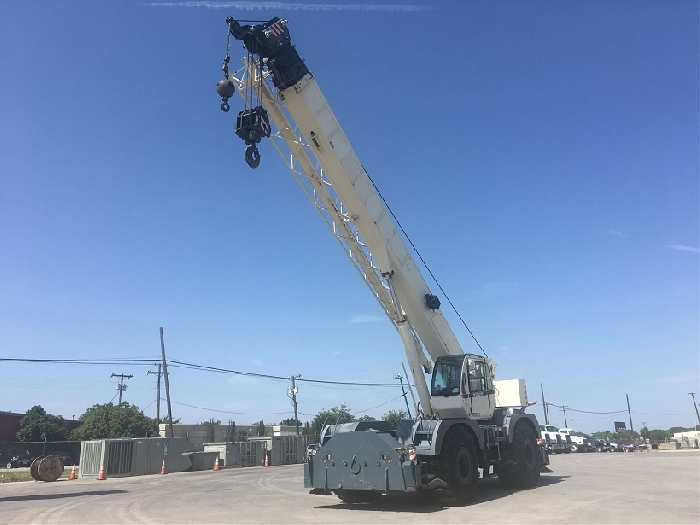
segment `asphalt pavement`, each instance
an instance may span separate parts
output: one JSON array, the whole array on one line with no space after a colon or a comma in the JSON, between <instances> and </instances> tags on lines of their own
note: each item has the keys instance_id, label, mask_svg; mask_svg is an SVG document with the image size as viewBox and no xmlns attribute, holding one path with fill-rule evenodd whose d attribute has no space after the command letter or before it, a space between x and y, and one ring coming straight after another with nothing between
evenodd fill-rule
<instances>
[{"instance_id":1,"label":"asphalt pavement","mask_svg":"<svg viewBox=\"0 0 700 525\"><path fill-rule=\"evenodd\" d=\"M700 523L700 451L653 452L601 453L559 455L551 457L551 473L543 474L539 486L532 490L514 491L502 488L496 479L482 480L476 501L464 507L455 507L435 497L427 498L412 494L384 497L375 504L344 504L334 496L313 496L303 487L303 466L256 467L109 479L102 481L82 479L71 481L63 479L53 483L29 482L0 484L0 523L21 524L145 523L150 524L190 523L354 523L441 523L564 523L568 525L582 523Z\"/></svg>"}]
</instances>

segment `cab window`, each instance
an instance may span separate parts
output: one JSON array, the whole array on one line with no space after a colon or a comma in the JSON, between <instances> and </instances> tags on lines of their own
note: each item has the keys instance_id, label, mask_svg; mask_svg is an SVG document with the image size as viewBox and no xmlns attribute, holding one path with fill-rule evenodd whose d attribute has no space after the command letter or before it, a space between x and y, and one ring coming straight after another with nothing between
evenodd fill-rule
<instances>
[{"instance_id":1,"label":"cab window","mask_svg":"<svg viewBox=\"0 0 700 525\"><path fill-rule=\"evenodd\" d=\"M444 396L459 395L459 387L458 372L453 363L441 363L436 366L433 374L431 387L432 395L439 396Z\"/></svg>"}]
</instances>

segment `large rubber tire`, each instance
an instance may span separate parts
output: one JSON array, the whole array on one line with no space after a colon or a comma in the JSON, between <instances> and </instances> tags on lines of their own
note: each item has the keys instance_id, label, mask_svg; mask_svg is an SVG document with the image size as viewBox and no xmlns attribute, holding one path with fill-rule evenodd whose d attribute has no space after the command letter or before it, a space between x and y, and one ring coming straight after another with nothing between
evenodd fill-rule
<instances>
[{"instance_id":1,"label":"large rubber tire","mask_svg":"<svg viewBox=\"0 0 700 525\"><path fill-rule=\"evenodd\" d=\"M578 452L578 445L576 444L572 444L571 447L571 451L575 453L576 452Z\"/></svg>"},{"instance_id":2,"label":"large rubber tire","mask_svg":"<svg viewBox=\"0 0 700 525\"><path fill-rule=\"evenodd\" d=\"M334 491L340 500L346 503L370 503L379 500L381 496L381 492L370 490L341 490L343 489Z\"/></svg>"},{"instance_id":3,"label":"large rubber tire","mask_svg":"<svg viewBox=\"0 0 700 525\"><path fill-rule=\"evenodd\" d=\"M540 478L541 460L535 434L531 427L522 420L515 425L513 440L504 450L502 463L499 469L499 480L505 487L519 489L529 489L536 486Z\"/></svg>"},{"instance_id":4,"label":"large rubber tire","mask_svg":"<svg viewBox=\"0 0 700 525\"><path fill-rule=\"evenodd\" d=\"M455 426L446 433L441 449L440 458L442 477L448 485L457 504L466 504L475 498L477 493L479 478L477 449L471 434L462 426Z\"/></svg>"}]
</instances>

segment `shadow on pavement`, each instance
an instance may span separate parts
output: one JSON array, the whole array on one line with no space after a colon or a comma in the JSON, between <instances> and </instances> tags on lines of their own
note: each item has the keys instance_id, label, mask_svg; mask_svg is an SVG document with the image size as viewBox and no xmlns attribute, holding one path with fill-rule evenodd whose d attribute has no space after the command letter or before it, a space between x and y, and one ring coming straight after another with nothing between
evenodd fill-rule
<instances>
[{"instance_id":1,"label":"shadow on pavement","mask_svg":"<svg viewBox=\"0 0 700 525\"><path fill-rule=\"evenodd\" d=\"M449 507L459 506L448 493L439 490L432 493L423 492L411 493L399 493L381 497L378 501L370 503L360 503L352 504L339 501L335 495L329 496L322 496L330 499L329 504L314 506L317 508L343 510L351 509L355 510L421 513L432 513L441 511ZM474 501L465 506L472 506L509 496L519 491L502 487L496 476L485 480L481 480L479 484L479 490ZM536 490L565 481L570 476L543 475L540 479L538 486L531 490Z\"/></svg>"},{"instance_id":2,"label":"shadow on pavement","mask_svg":"<svg viewBox=\"0 0 700 525\"><path fill-rule=\"evenodd\" d=\"M126 493L129 491L121 490L95 490L93 491L78 492L72 493L42 494L21 495L4 497L0 497L0 502L15 501L20 501L43 500L68 498L72 497L93 496L109 495L114 494Z\"/></svg>"}]
</instances>

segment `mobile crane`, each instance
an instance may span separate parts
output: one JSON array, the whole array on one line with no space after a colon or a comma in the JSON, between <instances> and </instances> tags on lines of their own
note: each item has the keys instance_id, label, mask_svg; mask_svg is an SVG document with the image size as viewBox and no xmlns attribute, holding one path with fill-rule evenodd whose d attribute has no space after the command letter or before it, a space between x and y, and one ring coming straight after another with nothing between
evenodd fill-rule
<instances>
[{"instance_id":1,"label":"mobile crane","mask_svg":"<svg viewBox=\"0 0 700 525\"><path fill-rule=\"evenodd\" d=\"M385 421L360 422L325 426L320 435L321 448L305 464L304 485L316 494L335 494L344 502L366 502L394 492L445 489L459 502L468 502L476 493L481 467L484 477L496 472L502 483L513 488L534 488L548 460L535 416L524 412L529 404L524 380L495 380L495 363L485 355L465 354L440 309L440 299L431 293L376 187L355 154L316 81L291 42L287 21L278 18L248 26L228 17L228 48L222 67L224 77L215 87L221 98L221 110L229 112L229 99L239 92L246 106L236 117L236 134L246 142L245 161L254 169L261 163L257 145L265 138L269 138L400 335L418 396L415 419L404 420L394 429ZM229 70L231 37L242 41L248 53L239 71ZM432 374L429 387L424 374Z\"/></svg>"}]
</instances>

